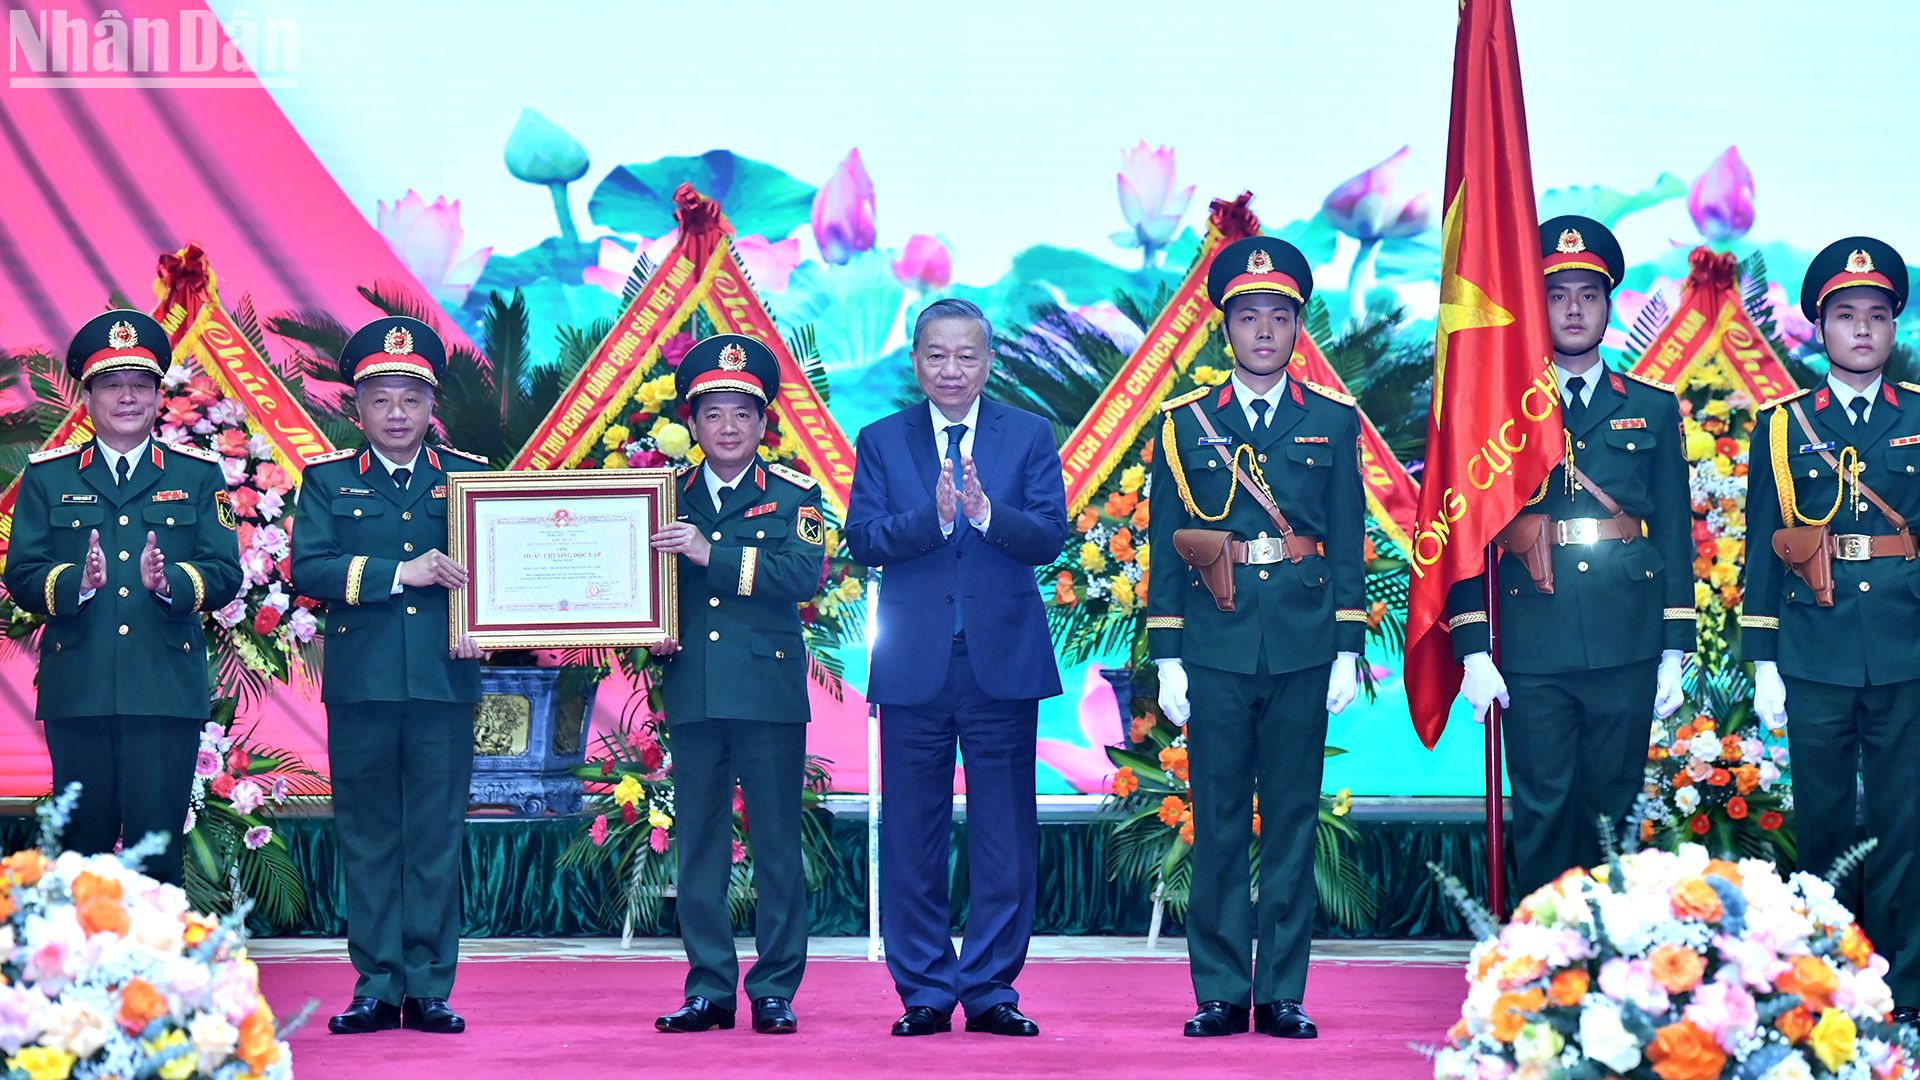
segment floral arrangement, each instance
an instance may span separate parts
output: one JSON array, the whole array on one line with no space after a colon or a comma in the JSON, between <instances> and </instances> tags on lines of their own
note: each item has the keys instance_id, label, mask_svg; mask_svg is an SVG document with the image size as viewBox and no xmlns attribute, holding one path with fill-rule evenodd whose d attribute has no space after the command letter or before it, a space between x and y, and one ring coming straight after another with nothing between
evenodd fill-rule
<instances>
[{"instance_id":1,"label":"floral arrangement","mask_svg":"<svg viewBox=\"0 0 1920 1080\"><path fill-rule=\"evenodd\" d=\"M609 910L621 912L624 939L630 939L636 928L657 926L663 899L671 894L677 875L674 778L668 732L657 709L658 700L649 700L650 715L637 724L625 724L600 738L598 752L575 773L589 788L584 814L592 815L557 861L560 867L577 869L609 864L617 883ZM749 822L741 792L735 787L729 901L736 922L744 919L750 907L752 853ZM823 813L809 812L802 816L803 863L809 891L822 888L831 855ZM829 784L828 761L808 754L801 797L807 810L816 811Z\"/></svg>"},{"instance_id":2,"label":"floral arrangement","mask_svg":"<svg viewBox=\"0 0 1920 1080\"><path fill-rule=\"evenodd\" d=\"M1738 670L1705 679L1704 700L1658 727L1649 754L1646 786L1638 805L1639 841L1673 850L1685 842L1703 845L1718 858L1763 857L1790 863L1796 853L1791 786L1786 770L1789 752L1781 735L1761 729L1751 707L1752 685Z\"/></svg>"},{"instance_id":3,"label":"floral arrangement","mask_svg":"<svg viewBox=\"0 0 1920 1080\"><path fill-rule=\"evenodd\" d=\"M1685 453L1689 463L1694 545L1695 608L1699 614L1697 664L1707 673L1718 674L1733 663L1731 632L1737 623L1746 546L1746 490L1754 403L1737 387L1723 360L1717 358L1692 375L1680 399Z\"/></svg>"},{"instance_id":4,"label":"floral arrangement","mask_svg":"<svg viewBox=\"0 0 1920 1080\"><path fill-rule=\"evenodd\" d=\"M295 796L325 794L326 781L291 752L254 743L250 732L239 733L233 725L234 699L215 703L215 718L203 726L196 758L186 830L186 891L198 911L227 912L249 901L252 914L271 927L295 924L306 909L305 887L286 845L272 828L273 813Z\"/></svg>"},{"instance_id":5,"label":"floral arrangement","mask_svg":"<svg viewBox=\"0 0 1920 1080\"><path fill-rule=\"evenodd\" d=\"M1920 1038L1892 1021L1887 960L1876 952L1827 882L1802 872L1783 880L1768 860L1715 860L1701 845L1685 844L1676 852L1645 850L1623 855L1589 873L1575 868L1523 900L1508 925L1498 929L1455 880L1446 884L1482 937L1466 965L1470 988L1445 1046L1432 1050L1437 1080L1635 1077L1688 1080L1728 1077L1786 1080L1838 1077L1884 1080L1910 1075Z\"/></svg>"},{"instance_id":6,"label":"floral arrangement","mask_svg":"<svg viewBox=\"0 0 1920 1080\"><path fill-rule=\"evenodd\" d=\"M1191 882L1191 856L1194 828L1185 728L1173 724L1155 710L1133 718L1126 747L1107 747L1108 757L1116 767L1105 809L1118 817L1108 866L1110 880L1125 880L1154 890L1154 895L1177 919L1186 911ZM1336 921L1353 928L1365 926L1376 913L1371 883L1353 861L1348 846L1359 837L1348 817L1352 803L1351 792L1344 788L1334 796L1321 796L1315 850L1315 878L1321 906ZM1257 796L1253 808L1253 834L1260 836L1261 821ZM1328 758L1346 753L1330 745L1324 751Z\"/></svg>"},{"instance_id":7,"label":"floral arrangement","mask_svg":"<svg viewBox=\"0 0 1920 1080\"><path fill-rule=\"evenodd\" d=\"M257 968L247 957L244 912L217 919L191 911L183 890L148 879L134 868L149 851L143 844L121 857L57 852L51 839L64 824L78 786L42 807L43 845L0 858L0 974L0 1051L9 1077L42 1080L103 1077L234 1080L244 1077L292 1077L292 1055L259 988Z\"/></svg>"}]
</instances>

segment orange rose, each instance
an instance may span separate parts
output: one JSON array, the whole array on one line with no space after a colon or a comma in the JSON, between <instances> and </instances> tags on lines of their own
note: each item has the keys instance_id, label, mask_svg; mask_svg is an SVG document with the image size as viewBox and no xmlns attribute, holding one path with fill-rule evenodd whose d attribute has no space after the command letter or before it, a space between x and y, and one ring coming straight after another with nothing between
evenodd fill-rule
<instances>
[{"instance_id":1,"label":"orange rose","mask_svg":"<svg viewBox=\"0 0 1920 1080\"><path fill-rule=\"evenodd\" d=\"M1672 909L1675 917L1709 923L1717 922L1724 916L1724 912L1719 896L1703 878L1696 877L1684 880L1674 887L1671 896Z\"/></svg>"},{"instance_id":2,"label":"orange rose","mask_svg":"<svg viewBox=\"0 0 1920 1080\"><path fill-rule=\"evenodd\" d=\"M1472 977L1472 981L1484 980L1493 969L1503 962L1503 957L1497 947L1482 954L1477 963L1476 969Z\"/></svg>"},{"instance_id":3,"label":"orange rose","mask_svg":"<svg viewBox=\"0 0 1920 1080\"><path fill-rule=\"evenodd\" d=\"M1137 494L1119 492L1109 493L1105 505L1105 514L1110 518L1123 519L1130 516L1138 500Z\"/></svg>"},{"instance_id":4,"label":"orange rose","mask_svg":"<svg viewBox=\"0 0 1920 1080\"><path fill-rule=\"evenodd\" d=\"M1655 1073L1664 1080L1709 1080L1720 1076L1726 1063L1726 1055L1712 1036L1690 1022L1683 1021L1658 1029L1653 1043L1647 1050L1647 1059L1653 1063Z\"/></svg>"},{"instance_id":5,"label":"orange rose","mask_svg":"<svg viewBox=\"0 0 1920 1080\"><path fill-rule=\"evenodd\" d=\"M1535 957L1513 957L1501 965L1499 981L1502 988L1510 989L1527 985L1536 981L1545 976L1547 969L1544 962Z\"/></svg>"},{"instance_id":6,"label":"orange rose","mask_svg":"<svg viewBox=\"0 0 1920 1080\"><path fill-rule=\"evenodd\" d=\"M1868 966L1874 949L1871 942L1857 924L1850 924L1844 932L1839 950L1842 956L1856 969L1862 969Z\"/></svg>"},{"instance_id":7,"label":"orange rose","mask_svg":"<svg viewBox=\"0 0 1920 1080\"><path fill-rule=\"evenodd\" d=\"M1189 767L1187 751L1183 748L1169 747L1160 751L1158 757L1161 767L1179 780L1185 782L1188 778Z\"/></svg>"},{"instance_id":8,"label":"orange rose","mask_svg":"<svg viewBox=\"0 0 1920 1080\"><path fill-rule=\"evenodd\" d=\"M1704 873L1705 876L1719 877L1738 887L1743 886L1743 880L1736 864L1720 859L1715 859L1710 861Z\"/></svg>"},{"instance_id":9,"label":"orange rose","mask_svg":"<svg viewBox=\"0 0 1920 1080\"><path fill-rule=\"evenodd\" d=\"M1705 580L1710 577L1713 566L1713 559L1697 556L1693 563L1693 574L1698 579Z\"/></svg>"},{"instance_id":10,"label":"orange rose","mask_svg":"<svg viewBox=\"0 0 1920 1080\"><path fill-rule=\"evenodd\" d=\"M1736 788L1741 795L1750 794L1759 787L1759 771L1757 767L1752 765L1743 765L1733 770Z\"/></svg>"},{"instance_id":11,"label":"orange rose","mask_svg":"<svg viewBox=\"0 0 1920 1080\"><path fill-rule=\"evenodd\" d=\"M1089 531L1099 523L1099 512L1090 506L1082 510L1076 518L1075 523L1076 531L1083 534Z\"/></svg>"},{"instance_id":12,"label":"orange rose","mask_svg":"<svg viewBox=\"0 0 1920 1080\"><path fill-rule=\"evenodd\" d=\"M1646 818L1642 818L1639 827L1639 840L1643 844L1652 842L1655 836L1655 830L1652 821Z\"/></svg>"},{"instance_id":13,"label":"orange rose","mask_svg":"<svg viewBox=\"0 0 1920 1080\"><path fill-rule=\"evenodd\" d=\"M1184 801L1177 796L1170 795L1164 797L1158 812L1158 818L1169 828L1177 827L1186 808Z\"/></svg>"},{"instance_id":14,"label":"orange rose","mask_svg":"<svg viewBox=\"0 0 1920 1080\"><path fill-rule=\"evenodd\" d=\"M253 1075L263 1075L267 1067L278 1061L281 1052L274 1036L273 1016L263 999L257 1007L240 1025L238 1045L236 1056L247 1065Z\"/></svg>"},{"instance_id":15,"label":"orange rose","mask_svg":"<svg viewBox=\"0 0 1920 1080\"><path fill-rule=\"evenodd\" d=\"M0 860L0 867L17 883L24 886L31 886L38 883L48 866L46 858L37 850L23 850L7 856L4 860Z\"/></svg>"},{"instance_id":16,"label":"orange rose","mask_svg":"<svg viewBox=\"0 0 1920 1080\"><path fill-rule=\"evenodd\" d=\"M1570 968L1557 973L1551 981L1549 989L1549 998L1554 1005L1569 1008L1578 1007L1586 994L1590 986L1590 977L1586 969Z\"/></svg>"},{"instance_id":17,"label":"orange rose","mask_svg":"<svg viewBox=\"0 0 1920 1080\"><path fill-rule=\"evenodd\" d=\"M1797 1045L1804 1041L1811 1032L1815 1023L1810 1011L1805 1005L1798 1005L1775 1018L1774 1026L1791 1044Z\"/></svg>"},{"instance_id":18,"label":"orange rose","mask_svg":"<svg viewBox=\"0 0 1920 1080\"><path fill-rule=\"evenodd\" d=\"M83 904L95 899L107 899L118 903L122 898L122 888L118 881L86 871L76 877L71 887L71 896L76 905Z\"/></svg>"},{"instance_id":19,"label":"orange rose","mask_svg":"<svg viewBox=\"0 0 1920 1080\"><path fill-rule=\"evenodd\" d=\"M1739 738L1733 735L1726 735L1721 738L1721 757L1726 760L1735 761L1741 761L1743 756Z\"/></svg>"},{"instance_id":20,"label":"orange rose","mask_svg":"<svg viewBox=\"0 0 1920 1080\"><path fill-rule=\"evenodd\" d=\"M1140 459L1143 464L1151 465L1154 456L1155 444L1155 440L1151 439L1146 441L1141 450Z\"/></svg>"},{"instance_id":21,"label":"orange rose","mask_svg":"<svg viewBox=\"0 0 1920 1080\"><path fill-rule=\"evenodd\" d=\"M1706 969L1706 959L1693 949L1675 945L1663 945L1652 951L1648 957L1653 978L1671 994L1689 992L1700 984Z\"/></svg>"},{"instance_id":22,"label":"orange rose","mask_svg":"<svg viewBox=\"0 0 1920 1080\"><path fill-rule=\"evenodd\" d=\"M1057 577L1054 598L1054 604L1061 606L1070 606L1077 603L1078 599L1073 586L1073 578L1070 572L1062 571Z\"/></svg>"},{"instance_id":23,"label":"orange rose","mask_svg":"<svg viewBox=\"0 0 1920 1080\"><path fill-rule=\"evenodd\" d=\"M1695 727L1692 721L1688 721L1680 726L1676 732L1676 738L1685 739L1691 739L1695 731Z\"/></svg>"},{"instance_id":24,"label":"orange rose","mask_svg":"<svg viewBox=\"0 0 1920 1080\"><path fill-rule=\"evenodd\" d=\"M130 1033L137 1034L142 1031L154 1020L168 1013L168 1004L164 995L152 985L135 977L121 989L121 1000L118 1019L122 1027Z\"/></svg>"},{"instance_id":25,"label":"orange rose","mask_svg":"<svg viewBox=\"0 0 1920 1080\"><path fill-rule=\"evenodd\" d=\"M1670 779L1671 786L1676 790L1687 787L1693 786L1693 779L1683 770L1674 774Z\"/></svg>"},{"instance_id":26,"label":"orange rose","mask_svg":"<svg viewBox=\"0 0 1920 1080\"><path fill-rule=\"evenodd\" d=\"M1464 1044L1470 1034L1465 1018L1461 1017L1451 1026L1447 1034L1448 1043L1456 1046Z\"/></svg>"},{"instance_id":27,"label":"orange rose","mask_svg":"<svg viewBox=\"0 0 1920 1080\"><path fill-rule=\"evenodd\" d=\"M1497 1040L1504 1043L1511 1043L1525 1026L1532 1014L1538 1013L1545 1003L1545 994L1537 987L1520 992L1503 994L1495 1000L1492 1010L1492 1033Z\"/></svg>"},{"instance_id":28,"label":"orange rose","mask_svg":"<svg viewBox=\"0 0 1920 1080\"><path fill-rule=\"evenodd\" d=\"M1109 550L1115 558L1122 562L1132 561L1134 550L1131 532L1124 527L1115 531L1108 543Z\"/></svg>"},{"instance_id":29,"label":"orange rose","mask_svg":"<svg viewBox=\"0 0 1920 1080\"><path fill-rule=\"evenodd\" d=\"M84 933L89 936L107 931L124 937L131 926L127 910L119 901L102 897L96 897L83 902L76 902L74 906L79 923Z\"/></svg>"},{"instance_id":30,"label":"orange rose","mask_svg":"<svg viewBox=\"0 0 1920 1080\"><path fill-rule=\"evenodd\" d=\"M1149 509L1149 500L1141 500L1135 508L1130 518L1130 524L1134 530L1144 532L1150 524Z\"/></svg>"},{"instance_id":31,"label":"orange rose","mask_svg":"<svg viewBox=\"0 0 1920 1080\"><path fill-rule=\"evenodd\" d=\"M1715 729L1715 721L1712 715L1697 715L1694 722L1697 733L1712 733Z\"/></svg>"},{"instance_id":32,"label":"orange rose","mask_svg":"<svg viewBox=\"0 0 1920 1080\"><path fill-rule=\"evenodd\" d=\"M1111 791L1113 795L1124 798L1129 796L1138 789L1138 780L1130 767L1122 767L1113 774L1111 781Z\"/></svg>"},{"instance_id":33,"label":"orange rose","mask_svg":"<svg viewBox=\"0 0 1920 1080\"><path fill-rule=\"evenodd\" d=\"M1797 995L1809 1011L1819 1012L1832 1008L1834 995L1838 988L1838 975L1819 958L1802 955L1792 959L1790 970L1776 979L1776 986L1780 991ZM1811 1031L1812 1021L1810 1017L1807 1030Z\"/></svg>"}]
</instances>

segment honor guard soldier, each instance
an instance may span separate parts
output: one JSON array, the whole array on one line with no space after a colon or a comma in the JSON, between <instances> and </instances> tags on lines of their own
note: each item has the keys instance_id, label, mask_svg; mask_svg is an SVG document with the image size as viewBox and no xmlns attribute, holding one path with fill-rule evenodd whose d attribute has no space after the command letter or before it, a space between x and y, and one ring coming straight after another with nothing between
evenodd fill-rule
<instances>
[{"instance_id":1,"label":"honor guard soldier","mask_svg":"<svg viewBox=\"0 0 1920 1080\"><path fill-rule=\"evenodd\" d=\"M801 854L805 737L810 715L806 653L797 606L813 597L821 580L825 534L818 483L807 475L759 459L769 406L779 385L780 365L764 343L731 333L707 338L690 350L675 373L680 400L686 403L704 462L679 474L678 519L651 538L660 550L677 554L679 639L651 648L666 660L663 693L676 777L678 919L689 966L683 1007L655 1021L662 1033L733 1028L738 972L728 901L732 864L733 793L739 784L751 830L757 959L744 978L756 1033L789 1034L798 1029L792 1002L804 970L809 917Z\"/></svg>"},{"instance_id":2,"label":"honor guard soldier","mask_svg":"<svg viewBox=\"0 0 1920 1080\"><path fill-rule=\"evenodd\" d=\"M341 374L350 382L366 446L314 457L306 463L292 545L292 577L298 593L328 602L322 693L327 710L334 813L346 878L348 953L359 975L349 1009L329 1020L331 1032L354 1034L402 1026L437 1033L461 1033L465 1022L447 1005L457 958L461 916L461 851L472 764L474 708L480 697L479 652L468 637L449 649L449 591L465 587L469 572L446 555L448 474L484 470L485 459L425 443L446 351L439 334L420 320L391 316L369 323L352 336L340 357Z\"/></svg>"},{"instance_id":3,"label":"honor guard soldier","mask_svg":"<svg viewBox=\"0 0 1920 1080\"><path fill-rule=\"evenodd\" d=\"M1592 866L1602 857L1598 820L1624 825L1642 788L1652 718L1670 716L1682 702L1682 658L1695 647L1689 484L1677 400L1667 385L1608 370L1598 351L1625 263L1615 237L1599 221L1564 215L1541 224L1540 236L1553 357L1565 428L1564 458L1498 537L1498 667L1490 655L1485 578L1458 581L1449 594L1448 623L1455 654L1465 668L1462 691L1481 723L1496 698L1506 709L1503 731L1512 796L1517 885L1524 896L1572 866Z\"/></svg>"},{"instance_id":4,"label":"honor guard soldier","mask_svg":"<svg viewBox=\"0 0 1920 1080\"><path fill-rule=\"evenodd\" d=\"M1366 629L1364 568L1365 506L1358 466L1358 419L1352 398L1289 375L1303 306L1311 291L1311 268L1298 250L1282 240L1256 236L1232 244L1215 257L1209 270L1209 298L1223 313L1234 369L1228 382L1166 401L1152 480L1151 543L1159 558L1178 554L1150 579L1147 614L1149 652L1158 663L1161 707L1187 734L1193 804L1192 888L1186 928L1198 1012L1184 1027L1188 1037L1228 1035L1253 1029L1277 1037L1314 1038L1318 1032L1302 1007L1316 903L1312 864L1328 715L1352 702ZM1261 817L1258 907L1248 900L1256 793Z\"/></svg>"},{"instance_id":5,"label":"honor guard soldier","mask_svg":"<svg viewBox=\"0 0 1920 1080\"><path fill-rule=\"evenodd\" d=\"M77 333L68 351L66 371L79 385L94 439L32 454L20 481L4 581L18 608L46 617L39 644L37 718L44 722L55 794L77 781L83 790L61 841L68 849L87 854L110 852L118 839L130 848L152 832L166 837L167 845L144 869L158 881L182 883L181 830L186 818L200 729L209 719L210 680L201 613L227 605L241 586L234 510L216 457L197 448L163 444L153 437L162 376L172 362L169 340L158 322L138 311L114 310L95 317Z\"/></svg>"},{"instance_id":6,"label":"honor guard soldier","mask_svg":"<svg viewBox=\"0 0 1920 1080\"><path fill-rule=\"evenodd\" d=\"M1865 834L1877 842L1861 869L1865 883L1837 882L1871 940L1892 963L1887 978L1901 1023L1920 1022L1920 820L1911 803L1920 770L1920 653L1911 631L1920 621L1920 567L1911 524L1920 517L1920 386L1885 379L1897 319L1908 297L1908 271L1899 253L1878 239L1855 236L1832 243L1815 257L1804 279L1800 303L1831 363L1824 382L1774 402L1762 412L1753 433L1748 508L1750 527L1741 628L1743 657L1754 662L1756 714L1771 728L1788 730L1801 869L1823 876L1854 842L1862 767Z\"/></svg>"}]
</instances>

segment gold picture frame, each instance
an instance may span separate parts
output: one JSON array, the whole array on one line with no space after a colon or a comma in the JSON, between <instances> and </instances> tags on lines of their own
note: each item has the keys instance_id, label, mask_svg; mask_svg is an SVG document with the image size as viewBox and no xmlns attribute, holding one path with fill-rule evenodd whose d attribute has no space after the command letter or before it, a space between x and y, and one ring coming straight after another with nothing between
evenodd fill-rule
<instances>
[{"instance_id":1,"label":"gold picture frame","mask_svg":"<svg viewBox=\"0 0 1920 1080\"><path fill-rule=\"evenodd\" d=\"M677 517L675 473L670 469L454 473L448 477L449 556L470 571L468 587L450 592L449 646L469 635L481 649L645 647L677 636L677 558L653 548L650 537Z\"/></svg>"}]
</instances>

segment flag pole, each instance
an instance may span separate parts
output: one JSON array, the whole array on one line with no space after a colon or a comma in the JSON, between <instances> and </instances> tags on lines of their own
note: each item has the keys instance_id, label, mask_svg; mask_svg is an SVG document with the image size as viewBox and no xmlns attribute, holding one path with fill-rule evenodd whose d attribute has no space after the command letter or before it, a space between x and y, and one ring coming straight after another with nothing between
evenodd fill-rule
<instances>
[{"instance_id":1,"label":"flag pole","mask_svg":"<svg viewBox=\"0 0 1920 1080\"><path fill-rule=\"evenodd\" d=\"M1487 891L1488 906L1497 919L1505 916L1504 828L1502 800L1502 769L1501 706L1496 698L1490 705L1485 726L1485 760L1486 764L1485 813ZM1489 652L1497 668L1499 655L1498 640L1498 548L1490 543L1486 548L1483 580L1485 591L1485 608L1488 618Z\"/></svg>"}]
</instances>

